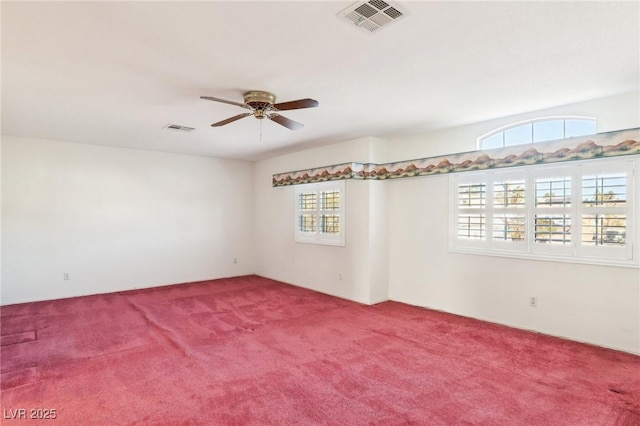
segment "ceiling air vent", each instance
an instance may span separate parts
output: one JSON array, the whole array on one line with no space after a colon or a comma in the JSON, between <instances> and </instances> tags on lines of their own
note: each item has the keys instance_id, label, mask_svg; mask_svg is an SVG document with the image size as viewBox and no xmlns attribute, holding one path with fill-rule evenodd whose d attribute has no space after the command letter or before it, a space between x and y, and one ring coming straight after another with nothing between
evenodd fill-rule
<instances>
[{"instance_id":1,"label":"ceiling air vent","mask_svg":"<svg viewBox=\"0 0 640 426\"><path fill-rule=\"evenodd\" d=\"M338 17L368 32L372 33L395 22L403 17L407 14L406 10L396 4L389 3L382 0L370 0L366 2L358 2L352 5L338 14Z\"/></svg>"},{"instance_id":2,"label":"ceiling air vent","mask_svg":"<svg viewBox=\"0 0 640 426\"><path fill-rule=\"evenodd\" d=\"M190 132L196 129L194 128L185 126L174 124L168 124L168 125L163 128L165 128L169 130L179 131L186 132Z\"/></svg>"}]
</instances>

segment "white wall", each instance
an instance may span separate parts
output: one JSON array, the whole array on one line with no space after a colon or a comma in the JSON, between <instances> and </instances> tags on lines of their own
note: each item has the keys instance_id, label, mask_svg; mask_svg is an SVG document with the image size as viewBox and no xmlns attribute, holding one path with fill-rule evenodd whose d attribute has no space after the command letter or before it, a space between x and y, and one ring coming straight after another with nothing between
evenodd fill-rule
<instances>
[{"instance_id":1,"label":"white wall","mask_svg":"<svg viewBox=\"0 0 640 426\"><path fill-rule=\"evenodd\" d=\"M537 331L640 354L640 271L636 269L538 261L452 253L448 251L448 215L449 177L437 176L389 181L389 296L394 300ZM474 150L477 136L508 123L537 117L567 114L597 116L599 132L640 127L640 103L638 92L614 97L441 131L416 137L394 140L389 145L389 156L394 160L422 157ZM529 296L538 297L538 308L528 307ZM636 215L636 229L640 229L640 215ZM636 187L640 186L640 176L636 176Z\"/></svg>"},{"instance_id":2,"label":"white wall","mask_svg":"<svg viewBox=\"0 0 640 426\"><path fill-rule=\"evenodd\" d=\"M638 269L528 260L454 253L448 251L448 213L449 179L446 175L388 182L390 190L389 295L393 300L564 337L636 353L640 352L640 273ZM530 296L537 297L538 306L534 308L528 306Z\"/></svg>"},{"instance_id":3,"label":"white wall","mask_svg":"<svg viewBox=\"0 0 640 426\"><path fill-rule=\"evenodd\" d=\"M202 280L253 273L253 163L137 150L2 136L2 304L51 299ZM65 272L69 274L70 280L62 280Z\"/></svg>"},{"instance_id":4,"label":"white wall","mask_svg":"<svg viewBox=\"0 0 640 426\"><path fill-rule=\"evenodd\" d=\"M387 209L386 190L379 182L346 180L346 247L338 247L294 242L295 210L294 187L272 188L272 175L276 173L336 164L351 161L372 161L380 146L380 140L373 138L365 138L282 156L256 163L254 183L256 209L255 213L256 233L256 274L367 304L387 300L387 257L379 247L387 247L386 217L383 212ZM378 231L372 234L371 227Z\"/></svg>"}]
</instances>

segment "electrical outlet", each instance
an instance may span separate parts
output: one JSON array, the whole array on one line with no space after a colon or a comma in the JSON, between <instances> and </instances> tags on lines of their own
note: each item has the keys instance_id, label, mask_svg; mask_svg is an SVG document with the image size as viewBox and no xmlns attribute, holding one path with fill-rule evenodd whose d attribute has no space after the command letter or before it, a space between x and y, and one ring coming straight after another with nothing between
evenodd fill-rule
<instances>
[{"instance_id":1,"label":"electrical outlet","mask_svg":"<svg viewBox=\"0 0 640 426\"><path fill-rule=\"evenodd\" d=\"M238 263L238 259L236 258L234 258L233 261L234 264L237 264Z\"/></svg>"},{"instance_id":2,"label":"electrical outlet","mask_svg":"<svg viewBox=\"0 0 640 426\"><path fill-rule=\"evenodd\" d=\"M65 273L67 272L63 273L63 280L70 280L70 276L69 273Z\"/></svg>"},{"instance_id":3,"label":"electrical outlet","mask_svg":"<svg viewBox=\"0 0 640 426\"><path fill-rule=\"evenodd\" d=\"M532 307L537 307L537 297L530 297L529 300L529 306Z\"/></svg>"},{"instance_id":4,"label":"electrical outlet","mask_svg":"<svg viewBox=\"0 0 640 426\"><path fill-rule=\"evenodd\" d=\"M338 278L341 282L342 278L342 273L338 273Z\"/></svg>"}]
</instances>

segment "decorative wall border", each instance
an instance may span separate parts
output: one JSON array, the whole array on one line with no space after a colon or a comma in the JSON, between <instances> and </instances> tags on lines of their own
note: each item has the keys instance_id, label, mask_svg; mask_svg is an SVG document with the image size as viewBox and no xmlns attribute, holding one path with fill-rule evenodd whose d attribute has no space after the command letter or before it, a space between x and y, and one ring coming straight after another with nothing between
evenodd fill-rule
<instances>
[{"instance_id":1,"label":"decorative wall border","mask_svg":"<svg viewBox=\"0 0 640 426\"><path fill-rule=\"evenodd\" d=\"M277 187L345 179L380 180L463 172L479 170L561 162L640 154L640 128L636 128L554 141L481 151L475 151L382 164L350 162L304 170L274 174L272 181L273 187Z\"/></svg>"}]
</instances>

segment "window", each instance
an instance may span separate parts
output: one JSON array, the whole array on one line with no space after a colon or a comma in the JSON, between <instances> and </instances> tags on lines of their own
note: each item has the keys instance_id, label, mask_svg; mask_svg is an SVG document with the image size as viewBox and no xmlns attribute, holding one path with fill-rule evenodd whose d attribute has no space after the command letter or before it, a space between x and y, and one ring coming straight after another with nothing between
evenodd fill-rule
<instances>
[{"instance_id":1,"label":"window","mask_svg":"<svg viewBox=\"0 0 640 426\"><path fill-rule=\"evenodd\" d=\"M506 176L502 179L498 179L493 182L493 227L492 239L495 241L502 241L519 242L524 241L525 235L525 216L524 212L525 202L525 191L526 183L524 179L520 177L515 178Z\"/></svg>"},{"instance_id":2,"label":"window","mask_svg":"<svg viewBox=\"0 0 640 426\"><path fill-rule=\"evenodd\" d=\"M480 240L484 238L486 225L484 211L485 203L486 185L482 183L473 183L461 184L458 188L458 205L459 209L458 220L458 230L457 234L459 238L473 239Z\"/></svg>"},{"instance_id":3,"label":"window","mask_svg":"<svg viewBox=\"0 0 640 426\"><path fill-rule=\"evenodd\" d=\"M634 168L638 167L639 159L603 159L578 162L567 165L542 165L501 170L462 173L451 176L451 251L564 261L640 267L640 258L633 250L634 237L633 220Z\"/></svg>"},{"instance_id":4,"label":"window","mask_svg":"<svg viewBox=\"0 0 640 426\"><path fill-rule=\"evenodd\" d=\"M344 181L333 181L296 186L296 214L295 241L300 242L344 246L344 205L345 185Z\"/></svg>"},{"instance_id":5,"label":"window","mask_svg":"<svg viewBox=\"0 0 640 426\"><path fill-rule=\"evenodd\" d=\"M553 118L546 118L523 122L512 125L495 130L483 136L478 139L478 149L483 150L562 139L578 136L596 134L596 122L594 118L576 117L555 117Z\"/></svg>"},{"instance_id":6,"label":"window","mask_svg":"<svg viewBox=\"0 0 640 426\"><path fill-rule=\"evenodd\" d=\"M573 179L570 172L573 168L569 167L544 169L531 172L534 189L532 210L533 220L533 244L531 251L535 253L547 253L551 254L568 253L572 250L571 228L573 215L572 208L572 183Z\"/></svg>"},{"instance_id":7,"label":"window","mask_svg":"<svg viewBox=\"0 0 640 426\"><path fill-rule=\"evenodd\" d=\"M584 207L582 219L583 230L582 237L583 244L590 246L606 245L611 246L620 246L626 243L626 222L625 207L627 198L626 189L626 175L618 173L586 176L582 177L582 203Z\"/></svg>"}]
</instances>

